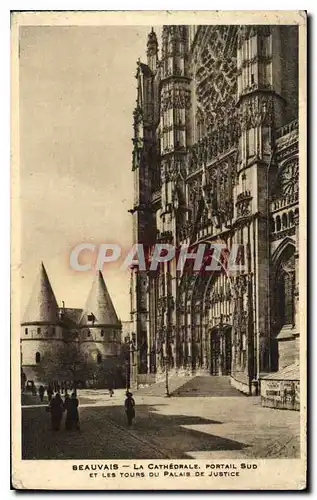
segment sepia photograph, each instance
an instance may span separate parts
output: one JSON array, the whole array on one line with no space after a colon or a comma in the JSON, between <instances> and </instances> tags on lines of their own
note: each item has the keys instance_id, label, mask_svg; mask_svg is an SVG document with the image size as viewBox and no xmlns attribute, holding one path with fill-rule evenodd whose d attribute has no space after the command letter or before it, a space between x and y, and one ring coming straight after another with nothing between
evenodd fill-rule
<instances>
[{"instance_id":1,"label":"sepia photograph","mask_svg":"<svg viewBox=\"0 0 317 500\"><path fill-rule=\"evenodd\" d=\"M306 243L306 81L306 14L302 12L218 13L92 13L12 13L12 241L12 369L13 483L17 489L304 489L306 480L306 276L303 261Z\"/></svg>"}]
</instances>

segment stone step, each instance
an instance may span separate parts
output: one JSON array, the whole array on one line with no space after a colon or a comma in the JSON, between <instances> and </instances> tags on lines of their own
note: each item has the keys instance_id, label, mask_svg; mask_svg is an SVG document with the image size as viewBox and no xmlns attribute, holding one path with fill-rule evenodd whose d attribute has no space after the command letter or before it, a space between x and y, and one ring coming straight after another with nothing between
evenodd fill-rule
<instances>
[{"instance_id":1,"label":"stone step","mask_svg":"<svg viewBox=\"0 0 317 500\"><path fill-rule=\"evenodd\" d=\"M196 376L188 377L175 375L169 377L169 392L171 396L182 397L244 397L246 396L230 385L230 377L226 376L214 376L210 375L204 376ZM154 396L165 396L166 392L166 384L165 379L147 387L140 388L135 392L139 395Z\"/></svg>"},{"instance_id":2,"label":"stone step","mask_svg":"<svg viewBox=\"0 0 317 500\"><path fill-rule=\"evenodd\" d=\"M166 379L162 380L146 387L141 387L135 391L138 395L155 396L166 396ZM194 377L184 376L180 376L174 375L169 377L168 381L169 393L171 394L192 379Z\"/></svg>"},{"instance_id":3,"label":"stone step","mask_svg":"<svg viewBox=\"0 0 317 500\"><path fill-rule=\"evenodd\" d=\"M211 376L197 376L188 381L187 381L172 393L173 396L182 397L247 397L236 389L230 385L230 377L226 376Z\"/></svg>"}]
</instances>

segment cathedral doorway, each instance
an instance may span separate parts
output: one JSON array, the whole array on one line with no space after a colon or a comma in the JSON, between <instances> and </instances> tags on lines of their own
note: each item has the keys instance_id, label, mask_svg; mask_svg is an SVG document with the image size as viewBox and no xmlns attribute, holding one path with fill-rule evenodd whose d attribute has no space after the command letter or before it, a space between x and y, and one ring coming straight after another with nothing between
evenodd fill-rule
<instances>
[{"instance_id":1,"label":"cathedral doorway","mask_svg":"<svg viewBox=\"0 0 317 500\"><path fill-rule=\"evenodd\" d=\"M217 376L224 375L231 375L232 349L231 326L224 326L222 327L217 327L212 329L210 333L210 371L211 375Z\"/></svg>"}]
</instances>

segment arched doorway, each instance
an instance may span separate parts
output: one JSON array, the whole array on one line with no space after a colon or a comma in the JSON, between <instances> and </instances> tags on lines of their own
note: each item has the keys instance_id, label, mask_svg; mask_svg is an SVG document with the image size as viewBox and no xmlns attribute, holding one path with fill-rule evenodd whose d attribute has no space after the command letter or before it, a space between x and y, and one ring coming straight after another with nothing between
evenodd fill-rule
<instances>
[{"instance_id":1,"label":"arched doorway","mask_svg":"<svg viewBox=\"0 0 317 500\"><path fill-rule=\"evenodd\" d=\"M232 329L230 325L221 325L221 324L210 331L210 371L211 375L219 376L220 375L231 375L232 353Z\"/></svg>"},{"instance_id":2,"label":"arched doorway","mask_svg":"<svg viewBox=\"0 0 317 500\"><path fill-rule=\"evenodd\" d=\"M211 342L210 351L211 355L210 364L210 369L211 375L219 375L220 361L220 339L219 330L217 329L218 330L213 330L211 333Z\"/></svg>"},{"instance_id":3,"label":"arched doorway","mask_svg":"<svg viewBox=\"0 0 317 500\"><path fill-rule=\"evenodd\" d=\"M271 369L274 371L278 370L280 363L279 357L278 336L285 329L290 329L295 327L295 302L296 298L295 263L295 247L293 242L289 240L285 240L273 255L274 269L273 279L271 284L272 288L272 298L271 309L272 313L271 322L271 344L270 348L271 352ZM285 333L283 342L286 342Z\"/></svg>"},{"instance_id":4,"label":"arched doorway","mask_svg":"<svg viewBox=\"0 0 317 500\"><path fill-rule=\"evenodd\" d=\"M211 276L206 287L204 297L204 316L207 327L209 339L209 367L211 375L230 375L231 371L232 353L232 298L231 283L226 274L223 272Z\"/></svg>"}]
</instances>

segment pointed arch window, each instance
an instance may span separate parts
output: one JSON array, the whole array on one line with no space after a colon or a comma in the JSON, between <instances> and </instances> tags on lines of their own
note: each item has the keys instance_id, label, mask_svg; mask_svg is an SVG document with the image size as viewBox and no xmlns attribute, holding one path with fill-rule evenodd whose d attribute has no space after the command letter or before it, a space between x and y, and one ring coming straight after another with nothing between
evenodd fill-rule
<instances>
[{"instance_id":1,"label":"pointed arch window","mask_svg":"<svg viewBox=\"0 0 317 500\"><path fill-rule=\"evenodd\" d=\"M291 228L294 224L294 216L293 211L290 211L288 215L289 221L289 225Z\"/></svg>"},{"instance_id":2,"label":"pointed arch window","mask_svg":"<svg viewBox=\"0 0 317 500\"><path fill-rule=\"evenodd\" d=\"M39 364L41 360L41 356L39 352L36 352L35 359L36 364Z\"/></svg>"},{"instance_id":3,"label":"pointed arch window","mask_svg":"<svg viewBox=\"0 0 317 500\"><path fill-rule=\"evenodd\" d=\"M288 226L288 220L287 215L285 212L282 216L282 225L283 229L287 228Z\"/></svg>"},{"instance_id":4,"label":"pointed arch window","mask_svg":"<svg viewBox=\"0 0 317 500\"><path fill-rule=\"evenodd\" d=\"M293 325L295 317L295 268L294 247L290 244L284 251L281 257L279 267L278 265L276 288L277 292L276 311L280 328L284 325Z\"/></svg>"}]
</instances>

